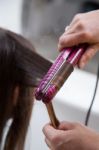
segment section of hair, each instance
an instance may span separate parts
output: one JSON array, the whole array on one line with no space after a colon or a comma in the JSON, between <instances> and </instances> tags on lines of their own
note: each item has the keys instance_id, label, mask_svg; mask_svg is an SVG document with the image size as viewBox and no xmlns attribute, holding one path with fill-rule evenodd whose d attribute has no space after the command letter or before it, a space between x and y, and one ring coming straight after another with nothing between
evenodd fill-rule
<instances>
[{"instance_id":1,"label":"section of hair","mask_svg":"<svg viewBox=\"0 0 99 150\"><path fill-rule=\"evenodd\" d=\"M26 39L21 36L10 31L6 30L0 28L0 146L1 144L4 128L9 118L12 118L12 123L8 132L5 142L4 146L4 150L23 150L24 148L24 144L27 131L29 124L32 109L33 105L34 89L39 83L39 82L43 76L44 76L51 65L51 62L50 62L42 57L36 53L34 48Z\"/></svg>"}]
</instances>

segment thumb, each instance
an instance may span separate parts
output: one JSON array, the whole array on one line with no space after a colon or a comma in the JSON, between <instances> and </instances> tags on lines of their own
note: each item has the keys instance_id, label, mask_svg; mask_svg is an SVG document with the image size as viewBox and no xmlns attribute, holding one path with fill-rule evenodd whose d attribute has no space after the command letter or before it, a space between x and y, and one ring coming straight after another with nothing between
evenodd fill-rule
<instances>
[{"instance_id":1,"label":"thumb","mask_svg":"<svg viewBox=\"0 0 99 150\"><path fill-rule=\"evenodd\" d=\"M63 121L65 122L61 122L58 128L60 130L71 130L75 128L75 124L74 123Z\"/></svg>"},{"instance_id":2,"label":"thumb","mask_svg":"<svg viewBox=\"0 0 99 150\"><path fill-rule=\"evenodd\" d=\"M92 45L88 47L88 48L83 55L80 60L78 64L79 67L82 68L86 65L89 60L94 56L99 49L99 44L94 45L92 47Z\"/></svg>"},{"instance_id":3,"label":"thumb","mask_svg":"<svg viewBox=\"0 0 99 150\"><path fill-rule=\"evenodd\" d=\"M45 136L48 140L50 140L54 137L53 136L57 135L57 133L58 131L49 124L45 125L43 128L43 132Z\"/></svg>"}]
</instances>

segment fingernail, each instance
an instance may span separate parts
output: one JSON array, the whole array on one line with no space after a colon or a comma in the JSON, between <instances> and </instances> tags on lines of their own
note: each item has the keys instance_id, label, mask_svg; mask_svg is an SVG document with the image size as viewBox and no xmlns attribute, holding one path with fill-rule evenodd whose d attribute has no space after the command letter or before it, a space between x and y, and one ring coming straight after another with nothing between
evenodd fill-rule
<instances>
[{"instance_id":1,"label":"fingernail","mask_svg":"<svg viewBox=\"0 0 99 150\"><path fill-rule=\"evenodd\" d=\"M62 35L59 40L60 45L62 42L63 44L64 38L66 36Z\"/></svg>"},{"instance_id":2,"label":"fingernail","mask_svg":"<svg viewBox=\"0 0 99 150\"><path fill-rule=\"evenodd\" d=\"M58 50L61 51L61 45L59 43L58 48Z\"/></svg>"}]
</instances>

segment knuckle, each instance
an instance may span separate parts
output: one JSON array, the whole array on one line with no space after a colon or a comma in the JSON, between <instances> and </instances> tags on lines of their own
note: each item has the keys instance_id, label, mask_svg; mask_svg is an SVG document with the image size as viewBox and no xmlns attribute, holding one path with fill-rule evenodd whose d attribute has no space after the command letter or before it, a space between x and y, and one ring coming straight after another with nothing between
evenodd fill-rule
<instances>
[{"instance_id":1,"label":"knuckle","mask_svg":"<svg viewBox=\"0 0 99 150\"><path fill-rule=\"evenodd\" d=\"M86 39L86 32L82 32L81 35L82 38L85 39Z\"/></svg>"},{"instance_id":2,"label":"knuckle","mask_svg":"<svg viewBox=\"0 0 99 150\"><path fill-rule=\"evenodd\" d=\"M81 126L82 125L78 122L74 122L74 126L77 127Z\"/></svg>"},{"instance_id":3,"label":"knuckle","mask_svg":"<svg viewBox=\"0 0 99 150\"><path fill-rule=\"evenodd\" d=\"M54 135L51 140L51 142L54 146L55 145L59 142L60 138L59 136L55 135Z\"/></svg>"},{"instance_id":4,"label":"knuckle","mask_svg":"<svg viewBox=\"0 0 99 150\"><path fill-rule=\"evenodd\" d=\"M82 34L82 37L86 39L87 39L87 40L92 38L92 34L88 31L85 30Z\"/></svg>"},{"instance_id":5,"label":"knuckle","mask_svg":"<svg viewBox=\"0 0 99 150\"><path fill-rule=\"evenodd\" d=\"M79 13L80 14L76 14L74 18L76 20L80 20L82 15Z\"/></svg>"},{"instance_id":6,"label":"knuckle","mask_svg":"<svg viewBox=\"0 0 99 150\"><path fill-rule=\"evenodd\" d=\"M42 130L45 135L46 132L46 125L45 125Z\"/></svg>"},{"instance_id":7,"label":"knuckle","mask_svg":"<svg viewBox=\"0 0 99 150\"><path fill-rule=\"evenodd\" d=\"M59 42L62 46L64 43L64 37L62 35L59 39Z\"/></svg>"},{"instance_id":8,"label":"knuckle","mask_svg":"<svg viewBox=\"0 0 99 150\"><path fill-rule=\"evenodd\" d=\"M86 36L89 38L87 39L92 39L92 33L88 31L86 31Z\"/></svg>"},{"instance_id":9,"label":"knuckle","mask_svg":"<svg viewBox=\"0 0 99 150\"><path fill-rule=\"evenodd\" d=\"M84 30L85 28L85 22L83 20L79 20L78 27L79 25L79 28Z\"/></svg>"}]
</instances>

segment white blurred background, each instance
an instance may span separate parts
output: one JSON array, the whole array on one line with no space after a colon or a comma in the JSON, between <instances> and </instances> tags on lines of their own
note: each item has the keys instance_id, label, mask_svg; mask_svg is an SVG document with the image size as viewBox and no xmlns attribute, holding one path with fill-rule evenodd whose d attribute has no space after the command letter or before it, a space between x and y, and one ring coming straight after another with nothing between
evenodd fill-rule
<instances>
[{"instance_id":1,"label":"white blurred background","mask_svg":"<svg viewBox=\"0 0 99 150\"><path fill-rule=\"evenodd\" d=\"M22 0L0 0L0 27L6 28L12 30L16 32L21 33L21 20L22 4Z\"/></svg>"}]
</instances>

